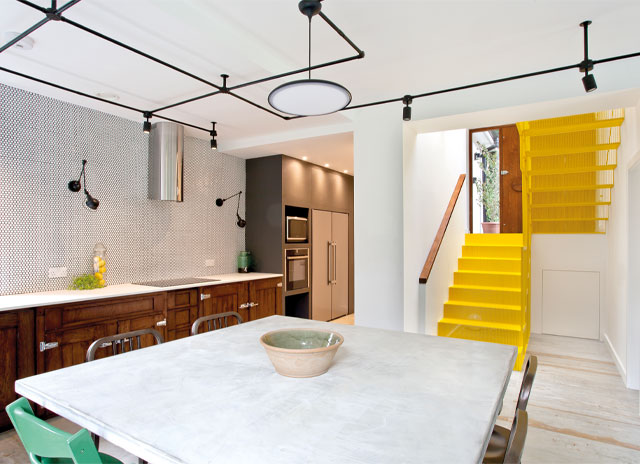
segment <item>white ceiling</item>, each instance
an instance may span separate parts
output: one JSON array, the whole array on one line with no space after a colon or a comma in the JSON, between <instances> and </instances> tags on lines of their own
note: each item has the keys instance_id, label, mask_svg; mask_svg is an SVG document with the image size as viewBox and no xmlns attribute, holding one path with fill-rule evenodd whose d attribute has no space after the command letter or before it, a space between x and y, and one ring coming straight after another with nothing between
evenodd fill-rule
<instances>
[{"instance_id":1,"label":"white ceiling","mask_svg":"<svg viewBox=\"0 0 640 464\"><path fill-rule=\"evenodd\" d=\"M481 1L422 1L324 0L322 10L366 52L366 58L312 72L314 77L338 81L352 91L354 104L402 96L578 62L582 59L582 31L577 25L586 18L595 21L590 29L590 55L599 58L640 51L637 20L640 15L640 1L535 1L523 0ZM84 0L64 13L68 17L216 83L221 73L228 73L231 85L307 66L307 21L297 10L297 0L109 0ZM50 22L32 34L36 46L31 51L8 50L0 55L0 65L90 93L116 93L120 102L149 110L214 89L60 22ZM216 120L220 150L245 157L284 153L352 172L352 138L347 133L356 111L288 121L269 115L229 96L220 95L166 111L167 116L206 127ZM505 89L538 101L583 95L579 72L573 70L551 76L528 79ZM595 70L600 92L639 86L640 57L622 62L601 65ZM350 56L354 51L317 17L313 24L313 63ZM75 96L0 72L1 82L141 121L141 115ZM0 33L25 30L44 15L14 0L0 0ZM268 92L288 78L237 90L239 94L267 107ZM467 90L468 102L488 89ZM446 107L447 94L430 101ZM429 105L429 98L416 101L415 105ZM34 3L48 7L48 2L40 0ZM400 118L402 104L395 103ZM490 87L492 92L499 92L499 85ZM206 132L190 133L207 138Z\"/></svg>"}]
</instances>

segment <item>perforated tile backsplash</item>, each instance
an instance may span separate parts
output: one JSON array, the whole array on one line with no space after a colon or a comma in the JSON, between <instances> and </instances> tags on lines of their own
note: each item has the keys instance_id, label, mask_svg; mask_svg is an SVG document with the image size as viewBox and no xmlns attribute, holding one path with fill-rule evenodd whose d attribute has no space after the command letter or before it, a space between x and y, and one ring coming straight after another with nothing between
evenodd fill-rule
<instances>
[{"instance_id":1,"label":"perforated tile backsplash","mask_svg":"<svg viewBox=\"0 0 640 464\"><path fill-rule=\"evenodd\" d=\"M148 136L144 134L140 123L0 84L0 295L63 289L68 287L73 277L90 271L90 259L94 245L100 241L107 247L107 284L111 284L235 272L237 254L244 249L245 231L236 226L236 200L231 200L222 207L215 206L215 200L245 189L245 160L211 151L208 141L185 136L184 151L184 201L180 203L147 199L148 173ZM84 194L69 192L66 184L79 176L82 158L87 160L87 190L101 202L96 212L83 206ZM67 267L68 277L49 279L49 267ZM215 267L205 267L205 259L215 259ZM244 200L239 209L244 215Z\"/></svg>"}]
</instances>

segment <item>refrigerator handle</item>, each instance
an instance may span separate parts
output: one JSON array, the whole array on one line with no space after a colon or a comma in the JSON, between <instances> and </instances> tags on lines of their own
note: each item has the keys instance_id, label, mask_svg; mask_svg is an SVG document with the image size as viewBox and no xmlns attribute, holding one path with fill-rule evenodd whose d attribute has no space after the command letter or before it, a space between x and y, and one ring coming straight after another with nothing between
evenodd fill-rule
<instances>
[{"instance_id":1,"label":"refrigerator handle","mask_svg":"<svg viewBox=\"0 0 640 464\"><path fill-rule=\"evenodd\" d=\"M328 263L327 267L328 275L327 273L328 285L332 284L332 278L331 273L332 267L331 263L332 253L331 254L332 242L328 240L328 249L327 247L328 253Z\"/></svg>"},{"instance_id":2,"label":"refrigerator handle","mask_svg":"<svg viewBox=\"0 0 640 464\"><path fill-rule=\"evenodd\" d=\"M335 285L337 284L337 263L336 265L337 259L337 244L336 242L332 242L333 254L333 278L331 283Z\"/></svg>"}]
</instances>

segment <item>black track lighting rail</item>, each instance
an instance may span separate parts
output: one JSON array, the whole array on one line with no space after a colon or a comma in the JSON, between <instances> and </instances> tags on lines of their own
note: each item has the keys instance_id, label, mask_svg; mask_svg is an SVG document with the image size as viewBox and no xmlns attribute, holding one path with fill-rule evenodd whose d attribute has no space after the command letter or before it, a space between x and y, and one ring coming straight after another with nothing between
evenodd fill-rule
<instances>
[{"instance_id":1,"label":"black track lighting rail","mask_svg":"<svg viewBox=\"0 0 640 464\"><path fill-rule=\"evenodd\" d=\"M355 55L315 65L297 69L232 86L227 86L228 75L223 74L223 84L219 85L187 71L120 41L63 16L61 14L82 0L71 0L58 9L56 0L51 0L51 8L45 8L26 0L17 0L18 2L43 13L47 16L0 47L0 54L50 21L60 21L141 56L214 88L214 91L177 102L149 111L95 96L7 68L0 67L0 71L5 72L68 92L142 114L146 118L156 117L209 133L210 129L157 114L162 111L206 98L221 94L227 94L254 107L284 120L298 119L305 116L290 116L281 114L237 94L235 90L301 73L364 58L365 54L345 33L322 12L317 13L326 23L356 51ZM347 106L343 111L400 102L404 102L407 108L406 101L506 82L575 69L588 73L595 65L621 60L640 57L640 52L636 52L597 60L588 59L588 41L587 28L592 21L586 21L580 24L584 29L584 60L579 63L500 78L412 95L406 95L394 98Z\"/></svg>"}]
</instances>

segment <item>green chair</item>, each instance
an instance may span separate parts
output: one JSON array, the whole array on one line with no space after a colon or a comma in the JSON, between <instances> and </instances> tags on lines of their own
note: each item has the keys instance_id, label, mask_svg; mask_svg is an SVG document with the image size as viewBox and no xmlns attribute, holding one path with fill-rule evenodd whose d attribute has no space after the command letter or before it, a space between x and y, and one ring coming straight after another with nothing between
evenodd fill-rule
<instances>
[{"instance_id":1,"label":"green chair","mask_svg":"<svg viewBox=\"0 0 640 464\"><path fill-rule=\"evenodd\" d=\"M98 452L87 429L83 429L74 434L67 433L52 426L35 416L27 398L20 398L6 407L7 413L29 456L30 464L124 464L119 460L109 455Z\"/></svg>"}]
</instances>

